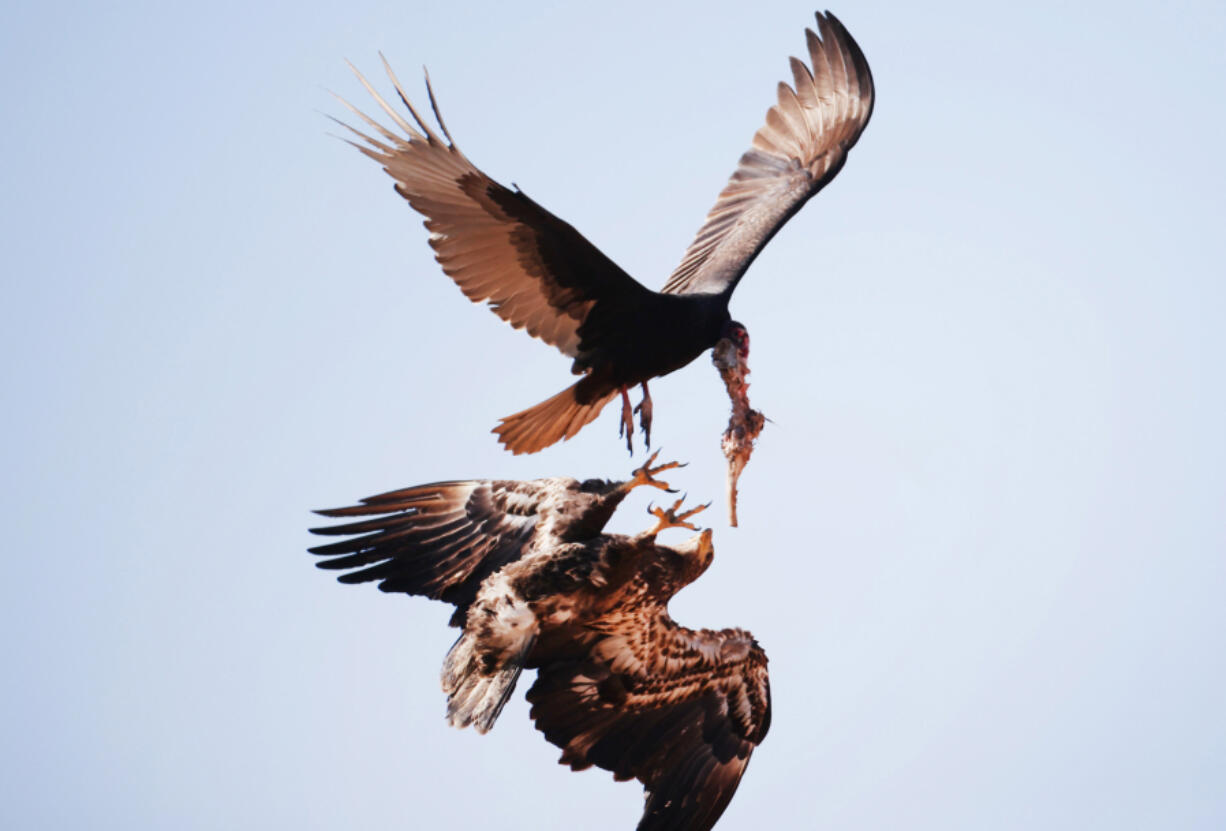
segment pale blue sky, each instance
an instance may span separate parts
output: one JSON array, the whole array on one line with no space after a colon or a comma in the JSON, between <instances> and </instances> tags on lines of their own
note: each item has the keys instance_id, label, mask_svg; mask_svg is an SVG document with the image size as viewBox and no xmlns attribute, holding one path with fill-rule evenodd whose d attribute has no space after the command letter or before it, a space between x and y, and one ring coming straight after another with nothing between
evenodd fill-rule
<instances>
[{"instance_id":1,"label":"pale blue sky","mask_svg":"<svg viewBox=\"0 0 1226 831\"><path fill-rule=\"evenodd\" d=\"M436 673L453 636L445 606L342 585L312 567L307 510L441 477L628 474L612 411L568 444L525 459L504 455L488 432L497 420L569 384L565 360L468 303L435 266L418 221L374 165L332 137L321 113L342 114L326 88L366 103L343 58L375 73L381 49L416 96L426 63L454 137L476 163L569 220L646 285L661 285L757 128L814 9L801 3L466 3L214 4L11 4L0 32L4 175L3 484L10 547L2 600L0 827L182 829L632 828L641 810L640 788L598 771L570 774L531 725L520 693L488 737L446 728ZM732 311L753 333L753 401L773 419L743 480L740 530L712 510L717 561L672 607L685 625L751 628L770 655L776 717L719 829L1217 829L1226 826L1226 410L1224 317L1226 10L1220 3L849 3L833 8L864 48L879 87L876 115L840 177L779 234L738 289ZM720 497L726 397L704 358L654 386L657 442L692 466L672 480L699 500ZM617 531L644 527L643 494L614 519Z\"/></svg>"}]
</instances>

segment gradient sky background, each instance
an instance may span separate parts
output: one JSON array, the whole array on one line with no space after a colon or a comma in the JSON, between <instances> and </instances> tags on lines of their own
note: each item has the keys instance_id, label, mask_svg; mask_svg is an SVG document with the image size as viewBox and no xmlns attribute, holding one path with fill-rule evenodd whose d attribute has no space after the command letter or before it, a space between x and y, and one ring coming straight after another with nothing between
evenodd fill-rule
<instances>
[{"instance_id":1,"label":"gradient sky background","mask_svg":"<svg viewBox=\"0 0 1226 831\"><path fill-rule=\"evenodd\" d=\"M433 262L419 222L375 165L332 137L322 113L343 114L327 88L367 104L343 58L376 74L381 49L420 99L419 65L428 64L451 131L473 161L566 218L645 284L660 287L762 120L814 10L804 3L220 3L10 4L0 35L4 170L3 489L9 545L0 609L4 633L0 826L13 829L633 828L642 790L599 771L571 775L532 727L520 693L489 736L447 728L436 674L452 637L445 605L340 584L311 566L308 512L399 486L457 477L625 476L635 464L618 445L614 408L570 443L524 459L503 453L488 432L497 420L568 385L567 361L467 302ZM1226 7L1219 3L847 3L834 9L862 45L879 86L876 115L841 176L779 234L740 286L732 311L753 333L753 402L773 418L743 479L740 530L713 508L717 561L671 608L685 625L750 627L770 654L775 721L720 829L1219 829L1226 826L1226 390L1223 383L1226 220ZM698 500L720 497L726 398L707 357L655 386L657 443L692 466L671 479ZM644 493L615 517L615 531L645 528Z\"/></svg>"}]
</instances>

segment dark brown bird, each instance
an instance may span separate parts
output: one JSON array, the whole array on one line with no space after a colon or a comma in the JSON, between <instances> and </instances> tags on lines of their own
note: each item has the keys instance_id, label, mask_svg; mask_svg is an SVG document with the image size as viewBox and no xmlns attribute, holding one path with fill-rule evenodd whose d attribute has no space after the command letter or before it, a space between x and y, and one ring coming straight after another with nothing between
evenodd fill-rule
<instances>
[{"instance_id":1,"label":"dark brown bird","mask_svg":"<svg viewBox=\"0 0 1226 831\"><path fill-rule=\"evenodd\" d=\"M383 138L376 138L344 125L366 143L353 145L380 164L396 182L395 189L423 216L438 262L471 301L486 302L499 317L550 344L572 359L572 373L584 375L578 382L536 406L503 419L494 432L512 453L532 453L574 435L620 393L623 407L621 425L629 448L634 425L627 388L642 384L641 424L649 445L652 410L647 381L683 367L722 338L732 338L747 354L749 342L745 327L731 319L728 306L732 291L753 260L784 223L837 174L870 118L875 98L871 73L861 50L839 21L828 12L816 15L819 34L805 30L810 64L791 58L794 86L779 83L778 98L681 261L660 292L643 287L570 226L517 189L509 190L486 176L456 146L443 121L427 78L428 95L441 135L422 119L385 61L386 72L417 126L402 118L358 72L363 84L407 138L390 131L345 101L345 105Z\"/></svg>"},{"instance_id":2,"label":"dark brown bird","mask_svg":"<svg viewBox=\"0 0 1226 831\"><path fill-rule=\"evenodd\" d=\"M703 573L714 558L709 528L676 548L657 544L656 535L669 527L696 528L686 520L702 507L678 514L681 498L670 509L652 509L658 521L650 531L632 536L600 533L616 506L634 486L667 487L652 476L675 465L650 468L655 455L627 482L557 478L524 482L476 480L425 485L365 499L360 506L318 512L331 517L365 517L355 522L312 531L352 538L311 550L332 558L317 565L348 570L341 582L378 581L381 589L444 599L457 606L451 622L463 631L444 661L442 680L451 724L490 730L525 668L539 671L527 695L536 727L563 752L560 761L576 770L595 765L612 771L616 780L636 778L645 784L647 803L638 831L712 828L732 798L751 755L770 727L770 701L766 655L749 633L740 629L693 630L677 625L667 613L668 599Z\"/></svg>"}]
</instances>

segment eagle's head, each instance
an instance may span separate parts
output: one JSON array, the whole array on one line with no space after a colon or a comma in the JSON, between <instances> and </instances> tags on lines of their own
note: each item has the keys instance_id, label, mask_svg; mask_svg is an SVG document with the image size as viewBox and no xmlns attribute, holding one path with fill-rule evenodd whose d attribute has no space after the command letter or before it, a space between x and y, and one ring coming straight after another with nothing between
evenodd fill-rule
<instances>
[{"instance_id":1,"label":"eagle's head","mask_svg":"<svg viewBox=\"0 0 1226 831\"><path fill-rule=\"evenodd\" d=\"M712 532L709 528L701 531L681 545L674 548L675 553L680 556L682 563L679 576L681 585L686 585L701 576L712 563L714 555L712 539Z\"/></svg>"}]
</instances>

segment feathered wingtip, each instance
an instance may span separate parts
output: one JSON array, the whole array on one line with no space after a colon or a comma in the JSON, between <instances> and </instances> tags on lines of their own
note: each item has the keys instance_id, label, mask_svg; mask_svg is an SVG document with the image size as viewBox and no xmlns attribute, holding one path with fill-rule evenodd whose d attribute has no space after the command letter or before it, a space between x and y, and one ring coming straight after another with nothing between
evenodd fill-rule
<instances>
[{"instance_id":1,"label":"feathered wingtip","mask_svg":"<svg viewBox=\"0 0 1226 831\"><path fill-rule=\"evenodd\" d=\"M430 106L442 135L438 134L422 116L413 104L384 55L380 51L379 56L385 71L397 94L416 124L411 124L377 91L371 83L353 63L346 60L347 65L381 109L409 136L410 142L417 141L437 145L444 145L453 152L460 153L444 121L433 90L428 70L423 66L423 73ZM403 138L392 132L339 94L330 93L345 107L385 139L395 144L403 143ZM385 153L392 152L390 146L336 118L327 116L332 120L376 149ZM343 139L368 155L372 153L371 149L348 139Z\"/></svg>"},{"instance_id":2,"label":"feathered wingtip","mask_svg":"<svg viewBox=\"0 0 1226 831\"><path fill-rule=\"evenodd\" d=\"M311 532L334 540L308 549L322 559L315 564L321 569L346 572L338 575L338 581L349 584L376 581L384 592L403 592L447 600L475 596L476 585L465 587L489 554L488 547L479 546L479 524L474 524L467 512L468 501L485 483L478 481L450 481L412 487L365 498L358 505L315 511L323 516L348 520L340 524L310 528Z\"/></svg>"}]
</instances>

